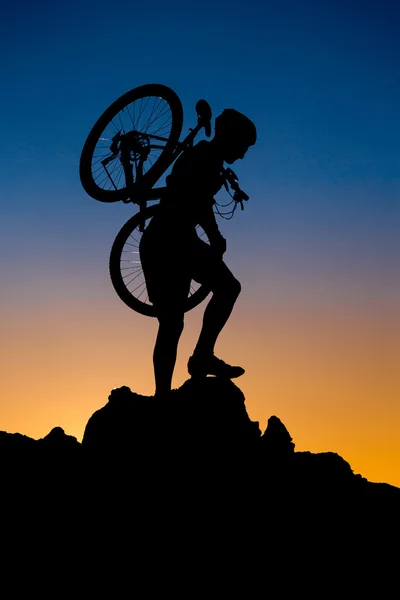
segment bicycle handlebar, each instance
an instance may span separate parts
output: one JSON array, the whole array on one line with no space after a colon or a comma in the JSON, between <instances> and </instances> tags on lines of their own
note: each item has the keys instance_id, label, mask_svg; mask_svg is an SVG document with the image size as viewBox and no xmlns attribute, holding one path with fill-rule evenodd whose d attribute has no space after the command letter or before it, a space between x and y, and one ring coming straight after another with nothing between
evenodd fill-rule
<instances>
[{"instance_id":1,"label":"bicycle handlebar","mask_svg":"<svg viewBox=\"0 0 400 600\"><path fill-rule=\"evenodd\" d=\"M239 187L238 178L232 169L228 168L223 170L223 174L225 178L224 185L228 192L229 192L226 181L228 182L232 190L234 191L233 200L240 203L241 207L241 210L244 210L243 201L249 201L249 196Z\"/></svg>"}]
</instances>

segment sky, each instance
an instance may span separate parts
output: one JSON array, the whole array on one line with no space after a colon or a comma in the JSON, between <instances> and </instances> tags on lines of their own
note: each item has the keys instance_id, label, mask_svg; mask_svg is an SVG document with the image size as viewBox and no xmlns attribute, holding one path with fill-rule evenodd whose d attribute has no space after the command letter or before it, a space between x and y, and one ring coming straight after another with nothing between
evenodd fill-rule
<instances>
[{"instance_id":1,"label":"sky","mask_svg":"<svg viewBox=\"0 0 400 600\"><path fill-rule=\"evenodd\" d=\"M106 403L111 389L125 384L138 394L154 394L152 354L158 322L130 310L117 296L108 277L108 255L117 232L135 212L133 204L98 202L83 191L78 171L81 149L91 127L107 106L126 91L147 83L163 83L177 92L184 109L183 137L196 123L195 103L202 97L210 103L214 117L230 106L246 114L257 124L258 140L243 160L232 165L251 200L229 221L218 222L229 244L225 259L243 289L229 321L217 342L216 353L229 363L242 365L247 372L236 382L245 395L248 414L264 432L269 416L278 415L292 436L297 451L336 452L366 479L400 486L400 115L399 35L400 5L394 0L296 0L192 3L175 1L143 3L120 1L113 7L101 0L62 4L24 1L0 9L1 90L0 187L1 345L0 430L23 433L38 440L57 425L81 441L89 416ZM188 378L186 365L199 333L204 303L186 314L173 384L177 388Z\"/></svg>"}]
</instances>

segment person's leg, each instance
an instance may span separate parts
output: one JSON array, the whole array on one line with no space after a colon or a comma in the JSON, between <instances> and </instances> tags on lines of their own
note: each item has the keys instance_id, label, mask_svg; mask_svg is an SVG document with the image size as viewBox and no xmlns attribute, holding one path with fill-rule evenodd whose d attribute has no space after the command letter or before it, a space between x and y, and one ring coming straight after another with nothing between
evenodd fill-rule
<instances>
[{"instance_id":1,"label":"person's leg","mask_svg":"<svg viewBox=\"0 0 400 600\"><path fill-rule=\"evenodd\" d=\"M153 358L155 381L156 388L155 395L161 397L166 395L171 391L172 383L172 379L176 361L178 344L184 325L184 315L183 311L172 310L161 312L158 318L159 323L159 327L153 354Z\"/></svg>"},{"instance_id":2,"label":"person's leg","mask_svg":"<svg viewBox=\"0 0 400 600\"><path fill-rule=\"evenodd\" d=\"M143 234L140 245L140 256L148 295L156 310L159 326L153 353L153 360L156 396L163 397L171 391L173 374L176 362L178 343L183 330L184 322L184 304L190 290L190 278L186 262L185 239L179 238L176 231L157 220L153 220ZM169 262L167 266L165 259L167 249Z\"/></svg>"},{"instance_id":3,"label":"person's leg","mask_svg":"<svg viewBox=\"0 0 400 600\"><path fill-rule=\"evenodd\" d=\"M241 283L237 280L221 258L217 258L206 244L199 246L194 274L194 279L200 283L207 286L212 292L212 296L205 310L200 335L192 356L189 360L188 366L190 374L213 374L231 377L237 377L243 374L245 370L240 367L232 367L214 356L214 349L217 340L230 315L241 290Z\"/></svg>"},{"instance_id":4,"label":"person's leg","mask_svg":"<svg viewBox=\"0 0 400 600\"><path fill-rule=\"evenodd\" d=\"M212 296L204 312L202 327L194 352L197 355L210 355L214 353L214 348L218 337L230 316L236 301L241 291L241 286L238 280L232 274L224 262L219 270L219 275L212 286Z\"/></svg>"}]
</instances>

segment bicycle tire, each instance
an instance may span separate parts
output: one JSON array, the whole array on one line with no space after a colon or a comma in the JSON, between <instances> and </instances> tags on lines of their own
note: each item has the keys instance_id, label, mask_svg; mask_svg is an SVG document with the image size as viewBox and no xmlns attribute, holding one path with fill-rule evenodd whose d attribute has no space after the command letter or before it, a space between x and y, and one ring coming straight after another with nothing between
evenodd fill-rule
<instances>
[{"instance_id":1,"label":"bicycle tire","mask_svg":"<svg viewBox=\"0 0 400 600\"><path fill-rule=\"evenodd\" d=\"M91 197L102 202L113 202L127 199L132 193L147 197L151 189L169 166L172 153L179 141L183 122L183 111L180 99L172 89L162 84L147 84L135 88L122 95L109 106L92 127L82 149L79 166L79 173L82 186ZM128 191L126 186L123 166L117 154L114 158L109 158L114 154L109 150L113 137L119 131L124 131L124 125L130 132L136 130L142 134L155 135L154 131L161 132L165 146L160 145L157 151L150 151L149 156L150 168L136 179L136 173ZM101 161L105 159L109 160L113 170L111 178ZM153 125L155 130L143 131L146 126L150 129ZM161 118L161 124L155 125L154 121ZM153 107L148 105L151 99L155 100Z\"/></svg>"},{"instance_id":2,"label":"bicycle tire","mask_svg":"<svg viewBox=\"0 0 400 600\"><path fill-rule=\"evenodd\" d=\"M142 218L138 212L126 222L118 233L111 248L109 263L109 271L112 284L118 296L128 307L145 316L156 317L156 312L154 307L148 300L143 271L141 267L139 251L140 236L139 225L142 221L148 222L157 212L158 204L148 206L145 210ZM202 302L210 292L206 287L192 281L190 292L183 311L187 312ZM129 254L137 254L133 262ZM134 289L130 289L130 285L133 283Z\"/></svg>"}]
</instances>

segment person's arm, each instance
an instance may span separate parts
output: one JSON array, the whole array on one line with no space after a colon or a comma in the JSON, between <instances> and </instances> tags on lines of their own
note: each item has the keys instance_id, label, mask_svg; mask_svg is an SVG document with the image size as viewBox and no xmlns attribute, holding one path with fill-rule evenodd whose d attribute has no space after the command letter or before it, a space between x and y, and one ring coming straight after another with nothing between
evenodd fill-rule
<instances>
[{"instance_id":1,"label":"person's arm","mask_svg":"<svg viewBox=\"0 0 400 600\"><path fill-rule=\"evenodd\" d=\"M217 252L223 254L226 250L226 239L222 235L218 227L214 212L212 207L214 202L206 206L202 212L201 217L199 220L199 224L204 230L209 240L211 247Z\"/></svg>"}]
</instances>

